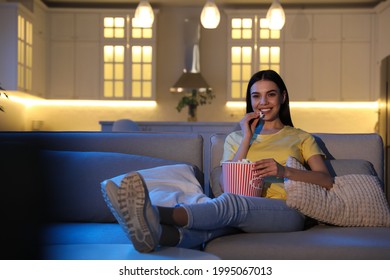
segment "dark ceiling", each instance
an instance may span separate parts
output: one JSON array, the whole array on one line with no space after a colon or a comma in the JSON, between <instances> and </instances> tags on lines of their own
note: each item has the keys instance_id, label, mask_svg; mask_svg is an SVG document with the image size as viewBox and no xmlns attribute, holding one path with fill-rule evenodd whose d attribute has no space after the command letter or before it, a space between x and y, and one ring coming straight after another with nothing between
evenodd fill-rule
<instances>
[{"instance_id":1,"label":"dark ceiling","mask_svg":"<svg viewBox=\"0 0 390 280\"><path fill-rule=\"evenodd\" d=\"M370 8L374 7L384 0L279 0L284 8L313 8L317 7L330 8L334 7L357 8L365 7ZM139 0L111 0L113 1L105 0L42 0L45 4L51 7L134 7L138 4ZM258 7L260 8L269 6L273 0L215 0L216 4L221 7ZM155 8L166 6L203 6L206 2L206 0L152 0L148 2Z\"/></svg>"}]
</instances>

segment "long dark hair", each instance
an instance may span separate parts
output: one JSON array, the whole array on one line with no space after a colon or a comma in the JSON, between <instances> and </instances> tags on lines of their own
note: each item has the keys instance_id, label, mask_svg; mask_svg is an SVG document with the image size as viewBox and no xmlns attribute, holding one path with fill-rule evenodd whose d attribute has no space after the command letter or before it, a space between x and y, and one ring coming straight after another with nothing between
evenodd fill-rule
<instances>
[{"instance_id":1,"label":"long dark hair","mask_svg":"<svg viewBox=\"0 0 390 280\"><path fill-rule=\"evenodd\" d=\"M274 82L277 86L281 94L285 93L286 95L284 103L280 106L279 117L282 123L289 126L293 127L290 111L289 102L289 97L287 89L283 80L278 73L272 70L264 70L256 73L252 76L248 83L246 98L246 113L253 112L251 101L251 86L258 81L262 80L266 80Z\"/></svg>"}]
</instances>

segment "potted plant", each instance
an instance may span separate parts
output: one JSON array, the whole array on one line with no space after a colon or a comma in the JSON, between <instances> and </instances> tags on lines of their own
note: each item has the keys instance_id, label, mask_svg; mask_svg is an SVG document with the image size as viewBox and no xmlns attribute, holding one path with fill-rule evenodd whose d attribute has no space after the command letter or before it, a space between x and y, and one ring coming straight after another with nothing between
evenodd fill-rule
<instances>
[{"instance_id":1,"label":"potted plant","mask_svg":"<svg viewBox=\"0 0 390 280\"><path fill-rule=\"evenodd\" d=\"M9 96L5 93L5 89L0 86L0 98L3 94L7 99L8 97ZM4 110L3 106L0 105L0 111L4 112Z\"/></svg>"},{"instance_id":2,"label":"potted plant","mask_svg":"<svg viewBox=\"0 0 390 280\"><path fill-rule=\"evenodd\" d=\"M191 93L189 94L184 95L180 100L176 108L178 112L182 112L181 111L184 107L188 106L188 121L197 121L197 107L200 106L211 103L211 101L215 96L210 88L205 91L198 91L197 89L193 89Z\"/></svg>"}]
</instances>

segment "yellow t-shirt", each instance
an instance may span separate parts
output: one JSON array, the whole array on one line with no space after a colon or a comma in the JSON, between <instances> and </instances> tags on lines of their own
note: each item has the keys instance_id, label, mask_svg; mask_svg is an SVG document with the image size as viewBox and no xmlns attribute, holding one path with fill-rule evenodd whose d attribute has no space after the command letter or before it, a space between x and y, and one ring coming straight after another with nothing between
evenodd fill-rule
<instances>
[{"instance_id":1,"label":"yellow t-shirt","mask_svg":"<svg viewBox=\"0 0 390 280\"><path fill-rule=\"evenodd\" d=\"M286 126L278 132L274 134L265 135L259 134L253 141L246 158L253 162L267 158L273 158L280 164L285 166L288 158L290 156L294 157L302 163L305 163L311 156L320 154L324 155L312 135L300 129L295 128L288 126ZM239 146L242 141L243 137L242 131L236 131L229 134L225 140L223 157L221 162L232 160L237 151ZM270 198L286 199L286 193L284 189L283 179L278 181L276 178L266 178L265 180L266 186L263 193L263 196Z\"/></svg>"}]
</instances>

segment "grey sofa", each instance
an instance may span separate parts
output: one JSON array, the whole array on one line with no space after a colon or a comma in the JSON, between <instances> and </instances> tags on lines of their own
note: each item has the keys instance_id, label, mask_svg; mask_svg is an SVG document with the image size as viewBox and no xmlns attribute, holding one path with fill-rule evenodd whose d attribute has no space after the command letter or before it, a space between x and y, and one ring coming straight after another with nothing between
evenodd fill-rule
<instances>
[{"instance_id":1,"label":"grey sofa","mask_svg":"<svg viewBox=\"0 0 390 280\"><path fill-rule=\"evenodd\" d=\"M286 233L241 233L217 238L206 245L205 251L216 255L223 259L348 259L352 260L359 259L390 259L390 228L380 227L338 227L317 223L303 231ZM377 174L383 181L384 171L384 157L382 140L378 134L315 134L317 142L326 154L327 158L326 162L329 170L333 176L349 174ZM211 185L214 193L217 197L221 192L218 181L221 170L219 163L222 156L225 134L216 134L211 139Z\"/></svg>"},{"instance_id":2,"label":"grey sofa","mask_svg":"<svg viewBox=\"0 0 390 280\"><path fill-rule=\"evenodd\" d=\"M211 171L203 169L203 155L210 159L213 170L211 180L218 175L220 159L225 135L214 135L211 140L211 151L204 151L203 138L196 134L158 133L46 132L0 132L0 165L2 193L0 200L0 204L5 230L0 231L0 237L4 244L0 254L2 259L148 259L160 258L181 259L185 258L258 259L390 259L390 228L344 228L321 225L317 225L301 232L265 234L248 234L242 233L221 237L209 242L202 251L198 249L182 250L163 248L152 254L134 254L130 243L105 204L100 191L100 181L134 170L184 162L194 166L198 180L203 183L204 173ZM383 149L381 140L376 134L352 135L320 134L317 139L329 156L338 159L345 164L344 159L367 160L379 176L383 179ZM217 181L212 180L213 192L218 195ZM348 166L355 170L355 161L348 161ZM344 168L342 172L348 172L348 168Z\"/></svg>"}]
</instances>

